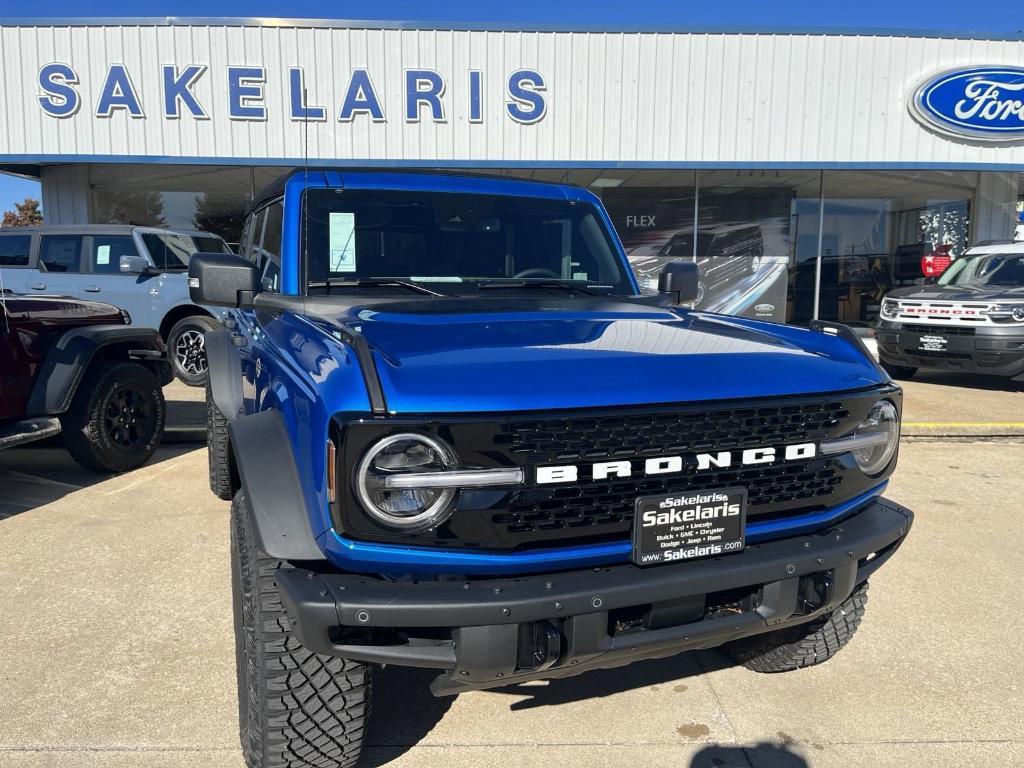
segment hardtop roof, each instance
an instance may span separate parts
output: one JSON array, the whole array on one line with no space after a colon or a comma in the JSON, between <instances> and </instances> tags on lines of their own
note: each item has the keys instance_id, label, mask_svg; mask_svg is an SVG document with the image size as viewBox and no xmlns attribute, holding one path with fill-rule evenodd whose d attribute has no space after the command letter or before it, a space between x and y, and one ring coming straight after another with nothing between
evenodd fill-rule
<instances>
[{"instance_id":1,"label":"hardtop roof","mask_svg":"<svg viewBox=\"0 0 1024 768\"><path fill-rule=\"evenodd\" d=\"M363 181L369 177L399 179L406 177L430 179L464 180L468 187L473 187L475 182L488 185L508 183L508 195L523 195L532 187L545 196L551 196L551 190L562 190L564 195L570 190L574 192L587 192L575 184L502 176L494 174L454 171L437 169L401 168L326 168L306 169L302 167L295 167L281 175L258 192L249 207L250 212L283 195L288 182L297 175L308 173L310 181L318 186L335 186L325 182L334 177L344 186L345 179ZM414 189L414 185L408 185L409 190ZM480 190L466 189L470 192Z\"/></svg>"}]
</instances>

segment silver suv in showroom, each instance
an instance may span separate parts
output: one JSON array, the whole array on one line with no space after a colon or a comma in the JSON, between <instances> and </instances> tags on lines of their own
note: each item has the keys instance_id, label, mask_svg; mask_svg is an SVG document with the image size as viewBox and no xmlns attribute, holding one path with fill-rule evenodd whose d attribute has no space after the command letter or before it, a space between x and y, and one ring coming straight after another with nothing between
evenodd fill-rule
<instances>
[{"instance_id":1,"label":"silver suv in showroom","mask_svg":"<svg viewBox=\"0 0 1024 768\"><path fill-rule=\"evenodd\" d=\"M205 232L126 225L60 225L35 228L13 228L0 230L0 286L10 292L31 295L61 295L106 302L127 311L136 325L157 329L165 341L172 370L179 379L194 387L205 384L207 365L204 347L204 332L217 326L223 311L194 305L188 296L187 273L189 259L195 252L231 252L221 236Z\"/></svg>"}]
</instances>

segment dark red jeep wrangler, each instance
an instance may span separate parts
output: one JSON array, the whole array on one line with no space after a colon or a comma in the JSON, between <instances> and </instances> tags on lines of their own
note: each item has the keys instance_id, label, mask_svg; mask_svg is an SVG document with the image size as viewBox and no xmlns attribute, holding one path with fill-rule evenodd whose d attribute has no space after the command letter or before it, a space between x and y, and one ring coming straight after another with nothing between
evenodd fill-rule
<instances>
[{"instance_id":1,"label":"dark red jeep wrangler","mask_svg":"<svg viewBox=\"0 0 1024 768\"><path fill-rule=\"evenodd\" d=\"M133 327L128 313L110 305L56 296L22 296L0 291L0 449L63 433L65 446L75 460L89 469L110 472L127 471L146 462L159 444L163 432L166 408L161 387L172 379L163 344L156 330Z\"/></svg>"}]
</instances>

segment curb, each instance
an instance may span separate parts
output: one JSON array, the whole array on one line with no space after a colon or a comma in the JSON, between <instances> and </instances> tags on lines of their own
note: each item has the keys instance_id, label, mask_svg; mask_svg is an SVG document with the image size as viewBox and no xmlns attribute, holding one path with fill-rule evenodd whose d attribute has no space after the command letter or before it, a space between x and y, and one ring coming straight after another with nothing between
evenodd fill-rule
<instances>
[{"instance_id":1,"label":"curb","mask_svg":"<svg viewBox=\"0 0 1024 768\"><path fill-rule=\"evenodd\" d=\"M959 438L967 437L976 438L1024 438L1024 422L903 422L900 436L909 438L918 437L934 438L941 437L948 437Z\"/></svg>"}]
</instances>

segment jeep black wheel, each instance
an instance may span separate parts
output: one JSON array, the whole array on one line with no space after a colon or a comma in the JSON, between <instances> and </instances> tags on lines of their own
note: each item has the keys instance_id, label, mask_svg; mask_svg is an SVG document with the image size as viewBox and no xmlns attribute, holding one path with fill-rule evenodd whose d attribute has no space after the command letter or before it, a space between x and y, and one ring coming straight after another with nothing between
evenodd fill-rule
<instances>
[{"instance_id":1,"label":"jeep black wheel","mask_svg":"<svg viewBox=\"0 0 1024 768\"><path fill-rule=\"evenodd\" d=\"M205 333L216 328L219 324L214 318L204 315L191 315L180 320L171 328L166 341L169 361L175 376L189 386L204 386L207 378L207 363L205 351Z\"/></svg>"},{"instance_id":2,"label":"jeep black wheel","mask_svg":"<svg viewBox=\"0 0 1024 768\"><path fill-rule=\"evenodd\" d=\"M371 688L370 667L357 662L316 654L304 648L293 635L274 577L278 568L287 566L259 551L250 526L250 512L243 492L234 497L231 515L232 574L241 744L248 768L312 768L339 768L355 765L359 759L365 726L369 716Z\"/></svg>"},{"instance_id":3,"label":"jeep black wheel","mask_svg":"<svg viewBox=\"0 0 1024 768\"><path fill-rule=\"evenodd\" d=\"M219 498L225 500L232 500L232 485L228 452L229 448L227 428L228 421L213 402L212 394L208 385L206 391L207 435L209 484L212 492Z\"/></svg>"},{"instance_id":4,"label":"jeep black wheel","mask_svg":"<svg viewBox=\"0 0 1024 768\"><path fill-rule=\"evenodd\" d=\"M904 366L888 363L883 360L881 363L884 369L892 378L904 380L912 378L919 370L915 367Z\"/></svg>"},{"instance_id":5,"label":"jeep black wheel","mask_svg":"<svg viewBox=\"0 0 1024 768\"><path fill-rule=\"evenodd\" d=\"M137 363L121 362L112 364L96 363L88 371L78 387L69 409L61 418L66 449L77 462L89 469L108 472L123 472L144 464L158 447L163 432L166 407L159 380L148 368Z\"/></svg>"},{"instance_id":6,"label":"jeep black wheel","mask_svg":"<svg viewBox=\"0 0 1024 768\"><path fill-rule=\"evenodd\" d=\"M864 582L832 613L808 623L736 641L723 646L722 650L735 661L754 671L765 673L785 672L819 664L834 656L852 638L863 617L867 600L868 583Z\"/></svg>"}]
</instances>

